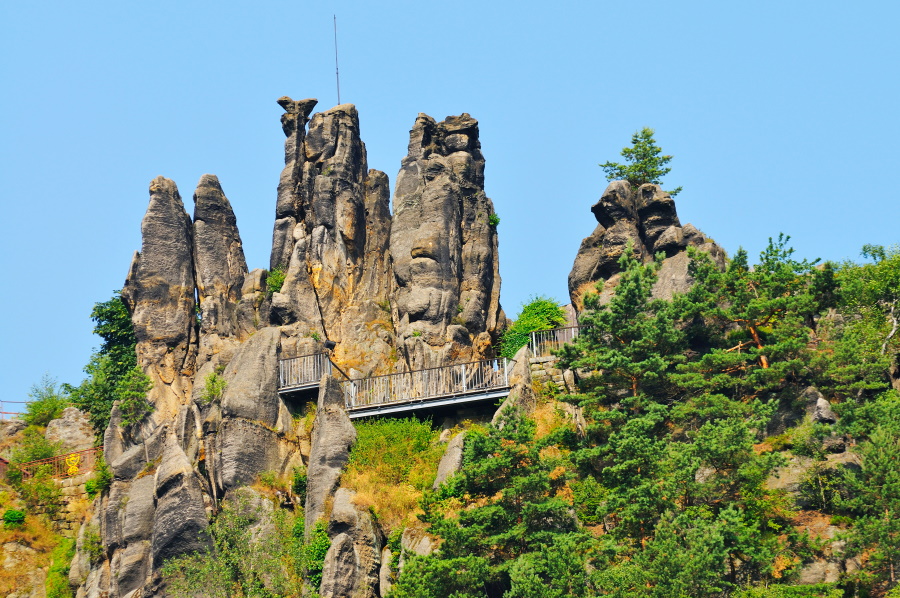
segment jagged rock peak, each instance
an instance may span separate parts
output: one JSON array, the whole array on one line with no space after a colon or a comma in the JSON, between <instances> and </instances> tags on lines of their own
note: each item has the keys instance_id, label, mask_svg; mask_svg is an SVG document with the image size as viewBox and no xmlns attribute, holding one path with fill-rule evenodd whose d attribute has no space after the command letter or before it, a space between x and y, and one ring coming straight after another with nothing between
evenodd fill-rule
<instances>
[{"instance_id":1,"label":"jagged rock peak","mask_svg":"<svg viewBox=\"0 0 900 598\"><path fill-rule=\"evenodd\" d=\"M204 335L215 333L221 336L233 336L237 330L236 307L241 298L241 290L248 271L234 212L215 175L206 174L201 177L194 195L194 225L193 245L195 276L200 303L201 331Z\"/></svg>"},{"instance_id":2,"label":"jagged rock peak","mask_svg":"<svg viewBox=\"0 0 900 598\"><path fill-rule=\"evenodd\" d=\"M297 128L286 128L285 166L280 179L270 267L286 270L285 280L280 292L272 295L272 316L275 323L289 326L285 351L289 357L309 349L301 338L318 338L338 341L336 359L364 374L387 367L391 339L387 331L393 328L376 306L387 304L391 277L389 262L388 240L391 227L387 176L377 170L368 171L365 146L361 139L358 112L353 104L343 104L312 115L306 128L306 115L312 106L311 100L301 106L285 101L286 110L298 110ZM366 325L380 320L386 325L375 327Z\"/></svg>"},{"instance_id":3,"label":"jagged rock peak","mask_svg":"<svg viewBox=\"0 0 900 598\"><path fill-rule=\"evenodd\" d=\"M410 368L444 365L458 358L477 357L493 342L505 322L499 303L500 279L493 203L484 193L484 159L481 153L477 121L467 114L452 116L439 123L426 114L419 114L411 131L408 154L402 161L395 188L391 244L395 285L393 296L397 307L398 331L404 356Z\"/></svg>"},{"instance_id":4,"label":"jagged rock peak","mask_svg":"<svg viewBox=\"0 0 900 598\"><path fill-rule=\"evenodd\" d=\"M189 381L185 387L185 378L194 373L197 345L197 335L195 309L195 285L193 255L193 228L175 183L163 177L157 177L150 184L150 203L141 224L142 248L134 257L121 295L131 314L137 340L138 363L155 385L148 398L156 405L155 420L160 421L172 417L178 406L189 398Z\"/></svg>"},{"instance_id":5,"label":"jagged rock peak","mask_svg":"<svg viewBox=\"0 0 900 598\"><path fill-rule=\"evenodd\" d=\"M654 297L669 298L673 293L686 291L691 282L687 270L688 261L684 250L691 245L700 247L710 253L718 263L724 261L724 251L715 243L707 242L703 234L692 225L681 226L673 198L656 184L644 184L634 189L627 181L619 180L611 182L599 200L590 209L598 223L593 233L583 240L569 276L569 291L572 304L579 312L583 307L583 295L594 291L596 282L603 280L614 282L620 270L618 262L630 241L635 257L649 262L658 253L663 252L666 257L660 270L657 284L654 288ZM609 285L604 295L609 295L613 285Z\"/></svg>"}]
</instances>

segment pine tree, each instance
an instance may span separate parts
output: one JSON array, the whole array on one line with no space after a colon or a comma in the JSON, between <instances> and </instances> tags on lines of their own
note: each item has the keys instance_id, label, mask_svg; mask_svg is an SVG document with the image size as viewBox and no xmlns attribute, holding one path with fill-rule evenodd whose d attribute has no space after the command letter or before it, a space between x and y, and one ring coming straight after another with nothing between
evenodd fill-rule
<instances>
[{"instance_id":1,"label":"pine tree","mask_svg":"<svg viewBox=\"0 0 900 598\"><path fill-rule=\"evenodd\" d=\"M653 137L654 133L653 129L645 127L632 135L632 146L623 148L621 154L626 160L626 164L611 162L600 164L606 175L608 181L620 179L626 180L634 187L647 183L661 184L661 179L672 170L666 166L674 157L670 155L660 155L662 151L657 145ZM679 187L668 192L673 198L683 189Z\"/></svg>"}]
</instances>

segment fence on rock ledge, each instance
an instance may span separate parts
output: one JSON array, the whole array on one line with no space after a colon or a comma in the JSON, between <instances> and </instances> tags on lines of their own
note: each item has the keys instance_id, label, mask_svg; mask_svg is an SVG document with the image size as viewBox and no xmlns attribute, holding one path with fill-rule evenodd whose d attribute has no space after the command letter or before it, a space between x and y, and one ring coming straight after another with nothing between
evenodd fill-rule
<instances>
[{"instance_id":1,"label":"fence on rock ledge","mask_svg":"<svg viewBox=\"0 0 900 598\"><path fill-rule=\"evenodd\" d=\"M45 459L27 462L16 466L22 473L25 478L33 477L40 469L46 468L51 476L59 478L72 477L93 471L99 455L102 455L103 447L102 446L73 452Z\"/></svg>"}]
</instances>

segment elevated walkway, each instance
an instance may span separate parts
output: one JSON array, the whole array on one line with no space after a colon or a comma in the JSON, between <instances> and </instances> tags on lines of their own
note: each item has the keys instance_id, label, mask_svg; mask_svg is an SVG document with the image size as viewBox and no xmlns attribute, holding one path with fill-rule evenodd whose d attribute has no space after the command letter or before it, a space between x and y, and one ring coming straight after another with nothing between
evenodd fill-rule
<instances>
[{"instance_id":1,"label":"elevated walkway","mask_svg":"<svg viewBox=\"0 0 900 598\"><path fill-rule=\"evenodd\" d=\"M505 359L492 359L358 379L346 380L342 383L345 406L350 418L368 417L426 410L458 404L495 400L506 397L509 393L509 361ZM279 361L279 394L294 394L318 388L321 377L326 374L331 375L334 367L324 352Z\"/></svg>"},{"instance_id":2,"label":"elevated walkway","mask_svg":"<svg viewBox=\"0 0 900 598\"><path fill-rule=\"evenodd\" d=\"M285 394L317 388L323 375L333 375L333 366L327 354L323 352L285 359L279 361L279 393Z\"/></svg>"}]
</instances>

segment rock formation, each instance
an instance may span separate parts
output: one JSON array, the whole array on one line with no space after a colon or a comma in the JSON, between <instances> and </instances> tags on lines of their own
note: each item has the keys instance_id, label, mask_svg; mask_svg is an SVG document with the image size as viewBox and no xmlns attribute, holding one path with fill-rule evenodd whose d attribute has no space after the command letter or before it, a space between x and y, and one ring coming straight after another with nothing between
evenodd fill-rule
<instances>
[{"instance_id":1,"label":"rock formation","mask_svg":"<svg viewBox=\"0 0 900 598\"><path fill-rule=\"evenodd\" d=\"M334 357L361 374L384 370L391 351L390 322L381 306L388 305L389 277L387 241L390 229L389 198L385 173L367 169L365 146L361 140L358 115L354 105L344 104L307 118L316 100L295 101L285 97L278 101L286 111L281 120L287 139L285 143L285 166L279 184L270 268L286 270L284 286L272 296L274 323L292 326L289 338L331 340L339 343ZM288 349L288 353L297 356L322 350L301 341Z\"/></svg>"},{"instance_id":2,"label":"rock formation","mask_svg":"<svg viewBox=\"0 0 900 598\"><path fill-rule=\"evenodd\" d=\"M142 222L142 250L135 254L121 295L131 313L137 342L138 364L151 379L153 387L148 398L155 407L154 422L160 423L174 417L179 406L187 402L191 391L190 378L196 367L197 335L194 268L192 252L193 236L192 224L174 182L158 176L150 184L150 204Z\"/></svg>"},{"instance_id":3,"label":"rock formation","mask_svg":"<svg viewBox=\"0 0 900 598\"><path fill-rule=\"evenodd\" d=\"M175 183L159 176L150 185L150 204L142 223L142 249L134 257L122 294L134 322L139 365L153 384L147 398L154 410L137 425L124 426L122 406L114 406L104 439L106 459L115 477L111 487L94 505L92 525L104 542L102 563L85 562L82 546L73 568L80 596L166 594L159 570L164 560L205 547L207 520L226 501L237 502L264 471L284 476L306 469L308 476L305 510L307 534L319 519L327 521L331 543L320 590L323 596L378 596L386 538L369 513L353 505L351 490L338 487L356 432L343 408L343 391L336 378L324 377L311 432L300 417L309 408L308 399L279 395L279 359L324 352L324 340L336 342L331 359L353 377L445 365L487 357L507 322L499 303L500 282L493 205L484 193L484 159L480 150L477 121L465 114L438 122L422 114L416 119L396 187L395 214L391 215L390 184L385 173L368 169L356 108L348 103L310 116L316 101L281 98L286 163L278 185L270 269L248 271L234 213L216 175L202 175L195 192L193 220L186 212ZM461 436L450 451L459 462ZM268 277L284 275L281 287ZM445 466L447 476L458 463Z\"/></svg>"},{"instance_id":4,"label":"rock formation","mask_svg":"<svg viewBox=\"0 0 900 598\"><path fill-rule=\"evenodd\" d=\"M194 194L193 247L194 271L199 302L201 351L204 355L203 361L208 360L209 354L216 351L218 339L240 337L237 307L242 297L242 289L248 271L234 214L216 176L205 173L201 178Z\"/></svg>"},{"instance_id":5,"label":"rock formation","mask_svg":"<svg viewBox=\"0 0 900 598\"><path fill-rule=\"evenodd\" d=\"M598 223L593 233L583 240L568 278L569 295L573 306L580 312L583 308L583 298L586 293L595 291L596 283L601 280L610 281L606 294L614 287L616 276L620 270L618 262L630 242L635 258L650 262L658 252L665 255L653 293L655 298L670 298L673 293L686 291L691 283L688 273L688 258L684 251L689 246L695 246L709 253L717 263L724 264L725 252L689 223L682 227L677 215L674 200L656 184L645 184L635 189L625 180L612 181L591 209Z\"/></svg>"},{"instance_id":6,"label":"rock formation","mask_svg":"<svg viewBox=\"0 0 900 598\"><path fill-rule=\"evenodd\" d=\"M484 159L480 150L477 121L466 114L437 123L429 116L420 113L410 134L408 155L404 158L397 180L394 201L394 221L391 233L391 252L394 263L396 317L401 350L411 370L449 363L459 354L478 360L497 337L506 321L499 304L500 277L493 204L484 192Z\"/></svg>"}]
</instances>

